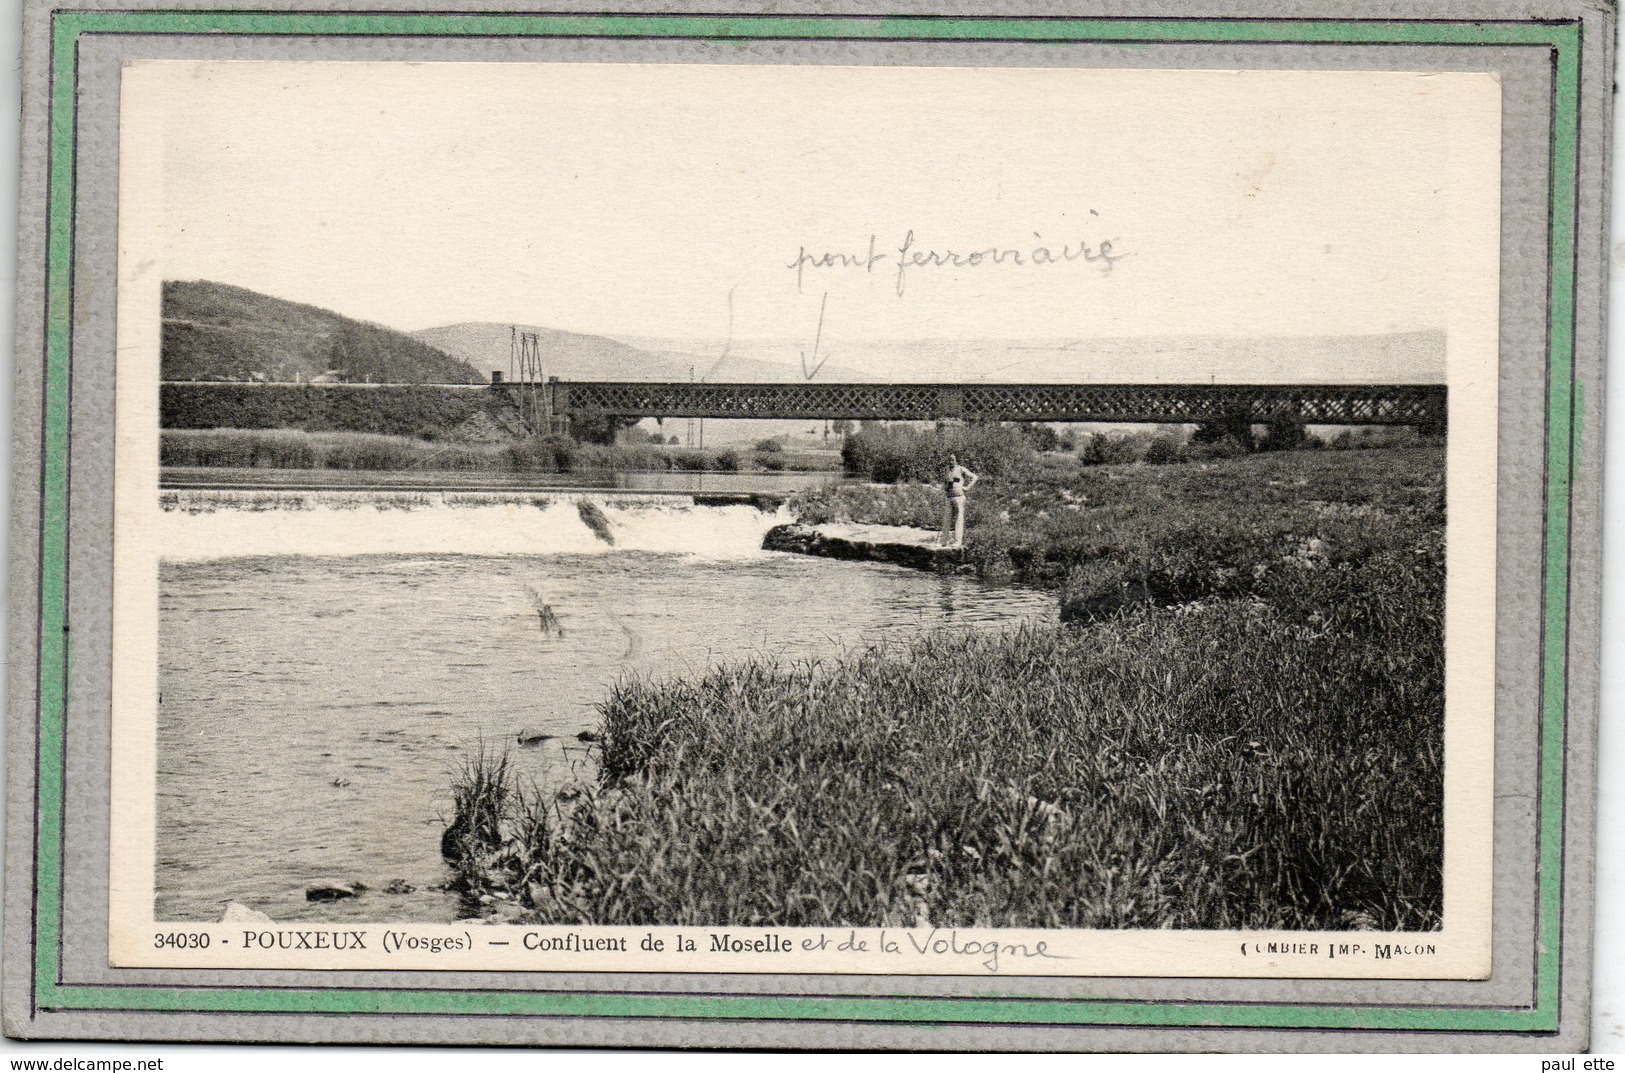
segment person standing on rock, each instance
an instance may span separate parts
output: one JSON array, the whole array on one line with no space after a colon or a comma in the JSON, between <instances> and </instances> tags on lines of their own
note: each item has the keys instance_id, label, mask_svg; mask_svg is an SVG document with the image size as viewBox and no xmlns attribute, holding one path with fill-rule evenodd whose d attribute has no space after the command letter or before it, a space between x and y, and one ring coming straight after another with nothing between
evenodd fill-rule
<instances>
[{"instance_id":1,"label":"person standing on rock","mask_svg":"<svg viewBox=\"0 0 1625 1073\"><path fill-rule=\"evenodd\" d=\"M949 454L944 479L945 505L940 543L942 547L956 548L963 547L966 495L979 479L978 475L961 465L955 455Z\"/></svg>"}]
</instances>

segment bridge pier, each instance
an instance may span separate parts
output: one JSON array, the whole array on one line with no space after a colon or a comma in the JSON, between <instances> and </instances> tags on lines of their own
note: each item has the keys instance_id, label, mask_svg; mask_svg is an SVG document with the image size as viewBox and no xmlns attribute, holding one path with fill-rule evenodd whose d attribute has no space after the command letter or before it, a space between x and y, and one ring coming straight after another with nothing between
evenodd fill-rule
<instances>
[{"instance_id":1,"label":"bridge pier","mask_svg":"<svg viewBox=\"0 0 1625 1073\"><path fill-rule=\"evenodd\" d=\"M490 388L514 401L521 422L531 435L568 434L570 426L570 412L559 403L567 407L569 398L568 385L557 386L557 377L550 377L547 382L531 379L514 379L505 377L501 370L492 370Z\"/></svg>"}]
</instances>

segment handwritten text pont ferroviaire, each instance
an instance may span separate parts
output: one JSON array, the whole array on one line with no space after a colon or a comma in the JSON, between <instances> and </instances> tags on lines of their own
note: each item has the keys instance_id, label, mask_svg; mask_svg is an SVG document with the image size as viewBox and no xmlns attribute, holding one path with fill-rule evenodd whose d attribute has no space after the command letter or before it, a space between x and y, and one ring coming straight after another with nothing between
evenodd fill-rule
<instances>
[{"instance_id":1,"label":"handwritten text pont ferroviaire","mask_svg":"<svg viewBox=\"0 0 1625 1073\"><path fill-rule=\"evenodd\" d=\"M1069 265L1093 265L1105 273L1127 254L1115 252L1112 240L1063 242L1058 244L1046 241L1036 231L1030 241L1015 244L973 245L966 248L927 248L910 229L896 247L881 248L877 235L870 234L865 252L810 249L804 245L787 267L796 272L799 291L809 270L839 269L873 275L879 265L893 277L896 293L901 298L913 270L943 269L1020 268Z\"/></svg>"}]
</instances>

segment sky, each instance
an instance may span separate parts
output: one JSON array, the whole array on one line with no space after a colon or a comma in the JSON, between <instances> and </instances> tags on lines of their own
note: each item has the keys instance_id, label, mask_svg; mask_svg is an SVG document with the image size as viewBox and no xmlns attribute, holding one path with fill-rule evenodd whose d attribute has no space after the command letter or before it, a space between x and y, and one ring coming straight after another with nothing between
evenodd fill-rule
<instances>
[{"instance_id":1,"label":"sky","mask_svg":"<svg viewBox=\"0 0 1625 1073\"><path fill-rule=\"evenodd\" d=\"M132 167L124 183L162 183L150 239L165 279L216 279L406 330L470 320L539 324L597 335L696 339L854 340L1317 336L1448 330L1460 288L1487 285L1459 251L1498 219L1493 164L1499 153L1499 88L1490 76L1397 73L671 65L158 61L126 68L124 111L164 139L156 176Z\"/></svg>"}]
</instances>

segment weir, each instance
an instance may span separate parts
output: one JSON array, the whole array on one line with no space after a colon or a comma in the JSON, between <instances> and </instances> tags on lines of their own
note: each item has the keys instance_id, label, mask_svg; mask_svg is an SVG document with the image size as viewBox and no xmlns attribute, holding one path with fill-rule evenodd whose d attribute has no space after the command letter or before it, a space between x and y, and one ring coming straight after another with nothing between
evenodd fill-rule
<instances>
[{"instance_id":1,"label":"weir","mask_svg":"<svg viewBox=\"0 0 1625 1073\"><path fill-rule=\"evenodd\" d=\"M618 503L646 502L650 504L690 501L700 506L752 505L765 510L775 509L788 498L788 491L754 490L625 489L572 485L552 485L530 479L517 479L510 482L485 481L460 485L454 482L457 475L438 475L433 480L404 480L391 473L390 479L366 480L349 471L337 479L323 471L274 471L263 475L257 472L228 471L224 477L211 466L189 470L162 470L159 485L161 494L188 492L215 493L223 504L228 496L240 496L243 502L269 503L279 495L302 496L318 493L411 497L439 497L472 502L484 496L494 503L527 499L565 501L585 498L596 501L608 499Z\"/></svg>"},{"instance_id":2,"label":"weir","mask_svg":"<svg viewBox=\"0 0 1625 1073\"><path fill-rule=\"evenodd\" d=\"M440 555L595 555L625 551L683 554L712 560L762 556L766 532L789 519L774 502L717 502L706 497L606 490L527 493L176 490L161 493L158 542L166 559L182 561L267 556Z\"/></svg>"}]
</instances>

